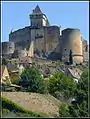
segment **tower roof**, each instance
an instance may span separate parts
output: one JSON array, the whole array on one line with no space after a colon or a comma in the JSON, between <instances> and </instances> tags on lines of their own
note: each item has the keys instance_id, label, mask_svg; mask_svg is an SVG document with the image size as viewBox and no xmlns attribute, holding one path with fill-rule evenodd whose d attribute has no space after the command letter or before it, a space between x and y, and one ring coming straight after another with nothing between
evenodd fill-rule
<instances>
[{"instance_id":1,"label":"tower roof","mask_svg":"<svg viewBox=\"0 0 90 119\"><path fill-rule=\"evenodd\" d=\"M40 7L37 5L35 9L34 8L33 13L42 13Z\"/></svg>"}]
</instances>

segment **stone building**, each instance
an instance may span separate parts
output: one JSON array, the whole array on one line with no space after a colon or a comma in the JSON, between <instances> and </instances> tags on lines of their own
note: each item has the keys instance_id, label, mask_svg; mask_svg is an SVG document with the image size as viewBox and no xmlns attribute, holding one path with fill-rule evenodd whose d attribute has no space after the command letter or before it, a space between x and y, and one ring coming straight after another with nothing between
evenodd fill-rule
<instances>
[{"instance_id":1,"label":"stone building","mask_svg":"<svg viewBox=\"0 0 90 119\"><path fill-rule=\"evenodd\" d=\"M29 56L33 57L37 56L43 58L41 57L46 57L47 59L56 60L60 60L66 62L70 61L69 60L69 53L71 49L73 53L73 60L77 62L83 62L83 44L80 31L79 29L74 29L68 28L60 32L60 28L59 27L54 25L52 26L51 26L47 17L40 9L38 5L37 5L35 9L34 9L30 15L30 25L16 31L11 32L9 35L9 41L7 44L7 46L9 46L8 43L11 42L15 45L12 45L12 51L14 51L13 56L18 58L19 57L24 57ZM4 45L2 46L3 50L5 48ZM8 51L10 52L8 48L7 49L7 53ZM62 34L61 36L59 35ZM4 52L3 53L4 55Z\"/></svg>"},{"instance_id":2,"label":"stone building","mask_svg":"<svg viewBox=\"0 0 90 119\"><path fill-rule=\"evenodd\" d=\"M2 54L2 57L4 54L4 56L9 58L9 56L13 54L15 49L15 45L14 42L10 42L12 41L8 42L2 42L2 52L1 50Z\"/></svg>"},{"instance_id":3,"label":"stone building","mask_svg":"<svg viewBox=\"0 0 90 119\"><path fill-rule=\"evenodd\" d=\"M83 60L84 62L88 62L89 60L89 46L86 40L83 39Z\"/></svg>"},{"instance_id":4,"label":"stone building","mask_svg":"<svg viewBox=\"0 0 90 119\"><path fill-rule=\"evenodd\" d=\"M1 79L1 84L4 84L8 83L9 85L10 81L10 78L8 70L6 66L4 64L3 66L2 64L0 73Z\"/></svg>"},{"instance_id":5,"label":"stone building","mask_svg":"<svg viewBox=\"0 0 90 119\"><path fill-rule=\"evenodd\" d=\"M82 47L83 49L82 44L82 39L81 34L79 29L76 29L68 28L62 31L62 36L61 45L62 43L60 51L61 52L62 60L62 61L67 62L69 62L69 59L70 49L72 52L73 61L78 63L79 62L83 62L83 53L82 49L83 51Z\"/></svg>"}]
</instances>

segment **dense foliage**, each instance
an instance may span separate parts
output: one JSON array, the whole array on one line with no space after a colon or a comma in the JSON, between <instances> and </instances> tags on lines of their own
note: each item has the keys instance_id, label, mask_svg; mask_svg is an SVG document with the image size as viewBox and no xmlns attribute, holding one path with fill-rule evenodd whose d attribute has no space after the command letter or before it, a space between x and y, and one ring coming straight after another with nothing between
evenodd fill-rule
<instances>
[{"instance_id":1,"label":"dense foliage","mask_svg":"<svg viewBox=\"0 0 90 119\"><path fill-rule=\"evenodd\" d=\"M65 106L61 105L60 107L60 111L59 114L60 112L60 117L68 117L66 116L73 117L88 117L89 115L89 114L88 110L89 112L88 107L88 73L89 73L88 70L84 71L82 75L80 80L79 81L77 85L77 89L75 93L76 99L75 97L76 101L75 101L71 104L67 105L69 104L65 104Z\"/></svg>"},{"instance_id":2,"label":"dense foliage","mask_svg":"<svg viewBox=\"0 0 90 119\"><path fill-rule=\"evenodd\" d=\"M72 79L63 73L57 72L55 72L55 74L54 72L52 76L49 80L49 86L48 87L49 93L53 95L54 96L59 99L60 98L61 99L62 98L66 100L69 99L69 98L74 96L74 93L76 89L76 83L72 80L74 79Z\"/></svg>"},{"instance_id":3,"label":"dense foliage","mask_svg":"<svg viewBox=\"0 0 90 119\"><path fill-rule=\"evenodd\" d=\"M19 84L19 80L21 79L17 78L13 78L12 80L11 78L11 83L14 84L18 85Z\"/></svg>"},{"instance_id":4,"label":"dense foliage","mask_svg":"<svg viewBox=\"0 0 90 119\"><path fill-rule=\"evenodd\" d=\"M7 65L8 63L8 61L4 58L2 58L2 65Z\"/></svg>"},{"instance_id":5,"label":"dense foliage","mask_svg":"<svg viewBox=\"0 0 90 119\"><path fill-rule=\"evenodd\" d=\"M37 68L33 67L27 67L21 75L21 79L19 83L19 85L23 87L25 91L27 91L39 93L45 93L46 89L46 88L44 80L41 75L39 70Z\"/></svg>"}]
</instances>

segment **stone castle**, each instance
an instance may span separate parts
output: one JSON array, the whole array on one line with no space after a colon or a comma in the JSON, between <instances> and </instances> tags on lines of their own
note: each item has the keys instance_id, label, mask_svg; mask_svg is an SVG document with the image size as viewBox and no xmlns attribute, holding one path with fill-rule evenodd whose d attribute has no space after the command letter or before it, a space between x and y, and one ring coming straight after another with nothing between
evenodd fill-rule
<instances>
[{"instance_id":1,"label":"stone castle","mask_svg":"<svg viewBox=\"0 0 90 119\"><path fill-rule=\"evenodd\" d=\"M38 5L37 5L30 15L30 26L25 27L25 28L14 31L9 34L9 42L2 42L2 55L3 57L12 58L19 58L27 56L34 57L44 58L52 60L60 60L64 62L69 62L69 58L70 50L72 51L73 61L77 63L83 62L84 58L84 53L88 51L87 44L86 40L83 39L79 29L69 28L65 29L61 31L61 28L57 26L51 26L47 17L40 9Z\"/></svg>"}]
</instances>

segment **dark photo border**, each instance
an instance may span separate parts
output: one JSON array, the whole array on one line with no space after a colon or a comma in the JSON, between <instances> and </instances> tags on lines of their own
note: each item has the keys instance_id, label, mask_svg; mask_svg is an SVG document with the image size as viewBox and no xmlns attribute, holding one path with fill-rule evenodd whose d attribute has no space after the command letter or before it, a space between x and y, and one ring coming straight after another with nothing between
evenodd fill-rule
<instances>
[{"instance_id":1,"label":"dark photo border","mask_svg":"<svg viewBox=\"0 0 90 119\"><path fill-rule=\"evenodd\" d=\"M88 102L88 106L89 106L89 117L83 117L83 118L89 118L90 117L90 79L89 79L90 77L88 76L88 86L89 86L88 88L88 94L89 96L88 96L88 100L89 102ZM48 0L46 0L44 1L44 0L32 0L32 1L29 0L26 0L26 1L25 0L19 0L20 2L25 1L25 2L32 2L34 1L37 2L37 1L41 1L41 2L47 2ZM2 45L0 45L0 55L1 55L1 57L0 57L0 71L1 71L1 64L2 64L1 57L2 57L2 50L4 50L2 49ZM1 32L0 32L0 44L2 42L2 37L1 36L2 36L2 28L1 27L2 25L0 21L0 28L1 28ZM12 2L12 1L18 1L18 0L2 0L0 1L0 8L1 8L1 3L6 1L11 1ZM49 0L51 2L54 1L54 2L60 2L60 0L54 1L54 0ZM0 9L0 17L2 19L1 12L3 11ZM0 97L1 97L1 85L0 85ZM89 0L81 0L82 2L85 1L86 2L86 1L89 2ZM90 70L90 59L89 59L89 70ZM1 98L0 98L0 105L2 105L2 101L1 101ZM78 1L78 0L71 0L71 1ZM2 107L0 106L0 110L2 110ZM63 0L63 1L68 1L68 0ZM0 112L0 116L1 116L1 112ZM70 117L67 117L67 118L70 118ZM0 84L2 84L0 83ZM80 1L80 0L79 1ZM3 22L3 21L2 21ZM89 49L90 50L90 49ZM90 52L90 51L89 51ZM90 72L89 72L90 73ZM26 117L27 118L27 117ZM74 117L73 117L74 118ZM75 118L76 118L76 117Z\"/></svg>"}]
</instances>

